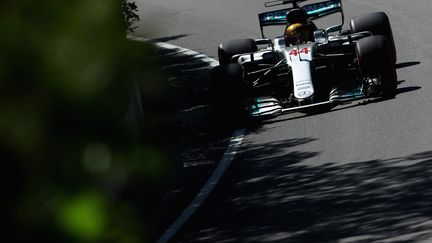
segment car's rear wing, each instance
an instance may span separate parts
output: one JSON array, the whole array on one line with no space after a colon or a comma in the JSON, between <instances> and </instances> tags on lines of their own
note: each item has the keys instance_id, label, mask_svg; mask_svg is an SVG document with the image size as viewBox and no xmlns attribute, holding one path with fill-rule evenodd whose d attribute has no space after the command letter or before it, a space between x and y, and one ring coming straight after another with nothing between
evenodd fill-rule
<instances>
[{"instance_id":1,"label":"car's rear wing","mask_svg":"<svg viewBox=\"0 0 432 243\"><path fill-rule=\"evenodd\" d=\"M271 1L271 3L280 1L280 5L290 3L294 4L292 7L283 9L276 10L260 13L258 15L262 37L265 38L263 27L267 26L282 25L287 25L286 15L288 11L296 7L299 7L305 10L308 16L312 20L316 19L332 14L340 12L342 17L342 22L340 25L332 26L326 29L329 32L337 31L341 30L344 22L344 16L343 11L342 4L341 0L331 0L298 6L297 3L303 1L288 1L280 0L276 1ZM269 6L274 6L273 4Z\"/></svg>"}]
</instances>

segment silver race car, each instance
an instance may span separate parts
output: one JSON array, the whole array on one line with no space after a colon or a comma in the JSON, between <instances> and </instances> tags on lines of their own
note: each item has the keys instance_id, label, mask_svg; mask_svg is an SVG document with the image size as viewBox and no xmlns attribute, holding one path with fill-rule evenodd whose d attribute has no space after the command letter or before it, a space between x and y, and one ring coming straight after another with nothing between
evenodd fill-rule
<instances>
[{"instance_id":1,"label":"silver race car","mask_svg":"<svg viewBox=\"0 0 432 243\"><path fill-rule=\"evenodd\" d=\"M367 98L391 98L395 96L397 81L395 68L396 58L396 51L392 32L388 16L382 12L370 13L351 18L349 30L342 30L344 14L341 0L332 0L303 4L307 0L277 0L264 3L266 7L284 6L284 8L261 13L258 15L262 35L262 39L240 39L223 42L218 47L219 64L213 71L218 102L222 107L244 111L251 117L261 118L301 110L307 110L317 106L329 107L343 102ZM318 29L313 21L332 14L340 14L342 22L324 29ZM283 35L272 39L266 38L263 27L279 25L284 27Z\"/></svg>"}]
</instances>

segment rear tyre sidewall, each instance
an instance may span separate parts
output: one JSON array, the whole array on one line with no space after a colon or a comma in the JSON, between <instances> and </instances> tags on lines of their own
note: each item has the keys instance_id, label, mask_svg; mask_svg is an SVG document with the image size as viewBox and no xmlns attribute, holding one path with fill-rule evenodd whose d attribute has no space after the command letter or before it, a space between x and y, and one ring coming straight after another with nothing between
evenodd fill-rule
<instances>
[{"instance_id":1,"label":"rear tyre sidewall","mask_svg":"<svg viewBox=\"0 0 432 243\"><path fill-rule=\"evenodd\" d=\"M236 39L238 40L233 40L224 42L220 44L219 43L218 52L218 56L220 65L228 64L231 63L231 60L233 56L239 54L256 52L258 49L256 44L254 40L252 39Z\"/></svg>"},{"instance_id":2,"label":"rear tyre sidewall","mask_svg":"<svg viewBox=\"0 0 432 243\"><path fill-rule=\"evenodd\" d=\"M393 63L396 63L397 56L394 39L390 22L388 16L383 12L372 12L374 13L369 13L358 16L351 19L350 24L351 32L356 33L364 31L370 31L374 35L381 35L385 36L388 40L392 51L391 52Z\"/></svg>"}]
</instances>

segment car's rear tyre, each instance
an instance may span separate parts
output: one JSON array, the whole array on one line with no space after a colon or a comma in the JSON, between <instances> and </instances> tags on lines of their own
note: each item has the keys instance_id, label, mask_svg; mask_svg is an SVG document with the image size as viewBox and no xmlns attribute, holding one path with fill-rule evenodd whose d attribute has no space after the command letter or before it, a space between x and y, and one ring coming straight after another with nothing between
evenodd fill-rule
<instances>
[{"instance_id":1,"label":"car's rear tyre","mask_svg":"<svg viewBox=\"0 0 432 243\"><path fill-rule=\"evenodd\" d=\"M380 78L380 85L375 86L371 84L369 93L381 93L383 98L391 98L395 96L397 84L397 77L395 67L395 63L393 62L391 54L392 52L390 44L387 38L382 35L375 35L377 36L372 36L361 39L356 43L356 54L361 74L365 78Z\"/></svg>"},{"instance_id":2,"label":"car's rear tyre","mask_svg":"<svg viewBox=\"0 0 432 243\"><path fill-rule=\"evenodd\" d=\"M393 63L396 63L397 55L394 40L390 23L388 16L383 12L374 12L365 14L352 18L350 24L351 32L354 33L365 31L370 31L374 35L383 35L388 39L390 46Z\"/></svg>"},{"instance_id":3,"label":"car's rear tyre","mask_svg":"<svg viewBox=\"0 0 432 243\"><path fill-rule=\"evenodd\" d=\"M218 52L219 63L222 65L231 63L231 61L233 56L238 54L256 52L258 49L256 44L254 40L252 39L240 39L236 40L233 40L224 42L220 44L219 43Z\"/></svg>"}]
</instances>

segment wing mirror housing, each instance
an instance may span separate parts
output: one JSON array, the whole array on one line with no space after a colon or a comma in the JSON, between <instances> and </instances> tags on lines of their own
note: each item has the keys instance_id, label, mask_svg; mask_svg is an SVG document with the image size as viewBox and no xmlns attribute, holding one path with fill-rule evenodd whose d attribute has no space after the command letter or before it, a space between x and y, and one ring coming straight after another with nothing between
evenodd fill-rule
<instances>
[{"instance_id":1,"label":"wing mirror housing","mask_svg":"<svg viewBox=\"0 0 432 243\"><path fill-rule=\"evenodd\" d=\"M273 52L274 50L274 44L272 40L270 39L255 39L256 46L257 45L267 45L272 48Z\"/></svg>"},{"instance_id":2,"label":"wing mirror housing","mask_svg":"<svg viewBox=\"0 0 432 243\"><path fill-rule=\"evenodd\" d=\"M317 29L319 30L314 31L314 34L313 32L315 42L319 44L324 44L328 43L328 35L326 31L322 29Z\"/></svg>"},{"instance_id":3,"label":"wing mirror housing","mask_svg":"<svg viewBox=\"0 0 432 243\"><path fill-rule=\"evenodd\" d=\"M270 45L272 44L272 40L270 39L255 39L255 43L258 45Z\"/></svg>"}]
</instances>

